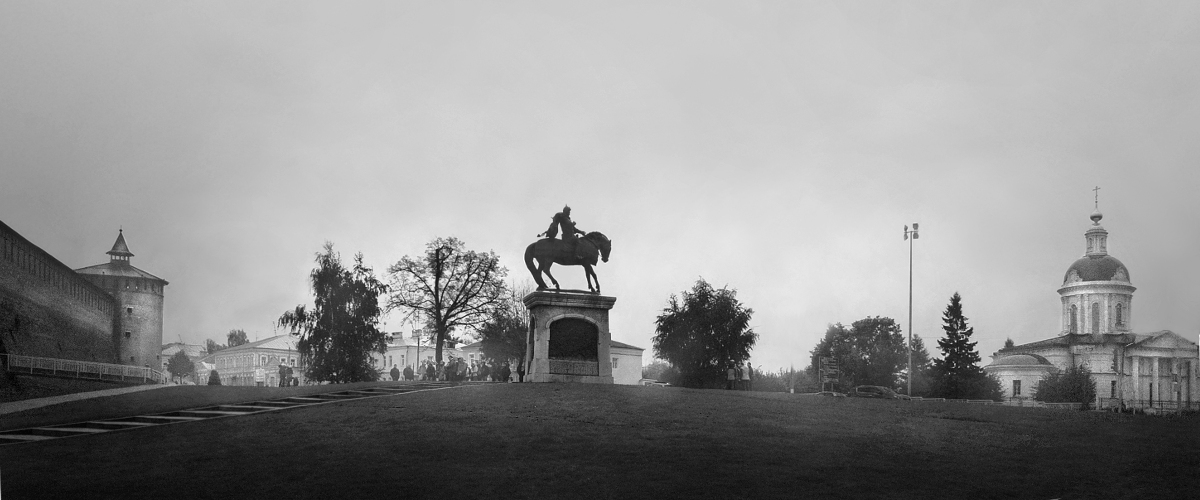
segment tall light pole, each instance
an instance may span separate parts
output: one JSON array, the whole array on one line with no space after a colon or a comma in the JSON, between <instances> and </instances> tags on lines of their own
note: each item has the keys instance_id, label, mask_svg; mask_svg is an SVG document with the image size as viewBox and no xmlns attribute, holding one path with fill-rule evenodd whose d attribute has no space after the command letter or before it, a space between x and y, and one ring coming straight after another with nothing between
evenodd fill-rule
<instances>
[{"instance_id":1,"label":"tall light pole","mask_svg":"<svg viewBox=\"0 0 1200 500\"><path fill-rule=\"evenodd\" d=\"M421 352L421 335L424 331L422 329L412 328L412 337L417 339L417 348L413 364L414 368L414 372L420 370ZM419 379L419 376L413 378ZM416 326L413 323L412 326Z\"/></svg>"},{"instance_id":2,"label":"tall light pole","mask_svg":"<svg viewBox=\"0 0 1200 500\"><path fill-rule=\"evenodd\" d=\"M913 223L911 231L906 224L904 230L904 239L910 242L909 291L909 315L907 357L907 396L912 397L912 380L913 376L912 361L912 279L913 275L912 268L912 242L919 237L918 230L918 223Z\"/></svg>"}]
</instances>

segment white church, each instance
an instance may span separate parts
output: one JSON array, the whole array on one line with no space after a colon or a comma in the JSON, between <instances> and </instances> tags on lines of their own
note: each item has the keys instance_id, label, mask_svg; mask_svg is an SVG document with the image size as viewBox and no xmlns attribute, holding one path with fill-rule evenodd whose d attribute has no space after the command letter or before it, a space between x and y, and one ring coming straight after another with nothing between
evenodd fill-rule
<instances>
[{"instance_id":1,"label":"white church","mask_svg":"<svg viewBox=\"0 0 1200 500\"><path fill-rule=\"evenodd\" d=\"M1086 366L1092 373L1096 384L1098 405L1102 408L1123 406L1129 408L1155 407L1173 409L1183 405L1195 407L1200 399L1200 369L1197 344L1171 331L1136 333L1133 329L1133 287L1128 269L1117 259L1107 253L1107 232L1100 224L1103 215L1097 210L1090 217L1093 222L1085 233L1086 253L1068 268L1058 292L1061 298L1061 331L1057 337L1001 349L992 355L993 360L984 370L1000 378L1006 397L1013 399L1031 399L1036 392L1036 385L1043 376L1074 366Z\"/></svg>"}]
</instances>

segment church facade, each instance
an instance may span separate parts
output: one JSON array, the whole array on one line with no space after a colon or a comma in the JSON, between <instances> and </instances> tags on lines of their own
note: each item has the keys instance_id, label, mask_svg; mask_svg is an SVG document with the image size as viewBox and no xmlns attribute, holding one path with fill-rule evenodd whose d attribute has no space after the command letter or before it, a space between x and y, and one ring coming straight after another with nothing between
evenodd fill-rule
<instances>
[{"instance_id":1,"label":"church facade","mask_svg":"<svg viewBox=\"0 0 1200 500\"><path fill-rule=\"evenodd\" d=\"M1032 399L1042 378L1075 365L1090 369L1096 382L1098 406L1103 407L1163 407L1195 406L1200 399L1200 371L1197 344L1171 331L1138 333L1133 330L1134 309L1133 304L1134 287L1127 267L1107 251L1107 231L1101 226L1102 214L1098 210L1091 215L1092 224L1085 233L1086 254L1068 267L1059 290L1061 308L1061 329L1056 337L1001 349L992 355L993 360L984 370L1000 378L1006 397L1017 400Z\"/></svg>"}]
</instances>

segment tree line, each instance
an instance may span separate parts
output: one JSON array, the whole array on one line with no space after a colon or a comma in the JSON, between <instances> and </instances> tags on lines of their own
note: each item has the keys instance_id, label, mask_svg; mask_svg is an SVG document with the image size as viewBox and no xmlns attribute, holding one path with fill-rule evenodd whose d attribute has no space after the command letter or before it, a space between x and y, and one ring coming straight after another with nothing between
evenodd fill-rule
<instances>
[{"instance_id":1,"label":"tree line","mask_svg":"<svg viewBox=\"0 0 1200 500\"><path fill-rule=\"evenodd\" d=\"M971 338L974 331L963 314L961 297L956 291L943 314L943 336L936 342L943 356L932 358L920 337L913 334L910 347L899 324L891 318L877 316L864 318L847 325L836 323L828 326L823 337L810 352L808 366L801 371L791 367L774 370L754 369L755 390L778 391L815 391L824 388L844 392L861 385L884 386L905 394L911 377L912 395L953 399L1000 399L1003 393L998 379L984 372L979 365L981 359ZM642 376L688 387L714 388L723 386L726 370L747 361L759 335L749 326L753 311L736 299L736 290L728 287L716 289L701 278L690 290L671 296L657 319L653 344L656 360L644 368ZM822 373L822 358L832 359L837 367L836 373ZM912 374L908 368L909 347L912 351Z\"/></svg>"},{"instance_id":2,"label":"tree line","mask_svg":"<svg viewBox=\"0 0 1200 500\"><path fill-rule=\"evenodd\" d=\"M943 356L932 359L920 336L914 334L909 346L900 327L892 318L878 316L861 319L847 326L840 323L829 325L823 338L810 353L810 364L806 371L811 378L824 381L831 378L827 386L834 391L848 391L859 385L871 385L887 387L902 393L907 392L911 375L912 396L937 397L952 399L1001 399L1002 393L999 380L983 371L979 364L981 359L971 338L974 333L962 311L961 297L956 291L943 314L943 336L936 341ZM820 371L822 357L836 360L837 372L831 376ZM912 353L912 374L908 370L908 355L910 346Z\"/></svg>"},{"instance_id":3,"label":"tree line","mask_svg":"<svg viewBox=\"0 0 1200 500\"><path fill-rule=\"evenodd\" d=\"M473 336L484 342L481 349L485 357L504 361L523 358L526 323L518 293L528 290L505 283L507 271L495 253L469 250L461 240L451 237L435 239L427 244L424 254L404 257L387 268L385 278L377 278L373 269L365 265L361 253L356 253L352 264L344 263L329 241L316 256L316 266L308 277L314 301L311 305L299 305L281 315L276 323L298 337L298 351L308 380L338 383L379 380L380 374L372 364L371 354L386 352L387 335L379 327L381 316L389 310L403 311L405 321L423 325L435 350L435 363L442 363L445 347L462 343Z\"/></svg>"}]
</instances>

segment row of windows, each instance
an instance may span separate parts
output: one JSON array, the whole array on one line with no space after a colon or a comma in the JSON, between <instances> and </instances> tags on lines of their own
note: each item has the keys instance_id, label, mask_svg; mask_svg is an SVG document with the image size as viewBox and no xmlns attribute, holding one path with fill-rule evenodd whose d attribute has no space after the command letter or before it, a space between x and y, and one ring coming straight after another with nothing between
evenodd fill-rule
<instances>
[{"instance_id":1,"label":"row of windows","mask_svg":"<svg viewBox=\"0 0 1200 500\"><path fill-rule=\"evenodd\" d=\"M1090 307L1091 311L1091 333L1100 333L1100 306L1098 302L1093 302ZM1069 333L1079 333L1078 328L1079 311L1078 305L1071 305L1070 314ZM1125 326L1123 304L1119 303L1115 307L1115 326Z\"/></svg>"},{"instance_id":2,"label":"row of windows","mask_svg":"<svg viewBox=\"0 0 1200 500\"><path fill-rule=\"evenodd\" d=\"M36 253L29 250L19 242L5 235L3 243L3 253L4 259L66 293L73 298L82 302L86 305L108 315L112 315L112 303L85 285L74 271L61 269L46 262Z\"/></svg>"},{"instance_id":3,"label":"row of windows","mask_svg":"<svg viewBox=\"0 0 1200 500\"><path fill-rule=\"evenodd\" d=\"M266 366L271 363L277 364L281 363L296 367L296 357L271 356L265 355L243 354L245 355L220 357L216 359L216 364L218 368L225 368L245 366Z\"/></svg>"},{"instance_id":4,"label":"row of windows","mask_svg":"<svg viewBox=\"0 0 1200 500\"><path fill-rule=\"evenodd\" d=\"M405 355L399 355L400 364L396 365L394 356L388 355L386 358L386 362L385 367L393 366L405 366ZM619 363L619 358L613 357L611 362L613 370L618 369ZM473 364L475 355L472 353L468 354L469 364ZM372 358L373 365L380 360ZM429 356L428 359L432 360L433 356Z\"/></svg>"}]
</instances>

